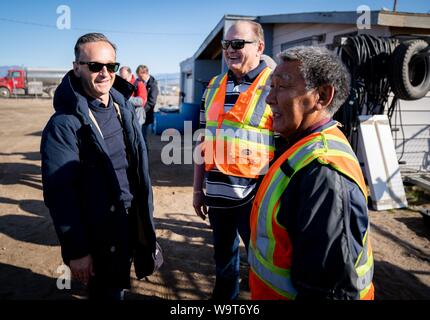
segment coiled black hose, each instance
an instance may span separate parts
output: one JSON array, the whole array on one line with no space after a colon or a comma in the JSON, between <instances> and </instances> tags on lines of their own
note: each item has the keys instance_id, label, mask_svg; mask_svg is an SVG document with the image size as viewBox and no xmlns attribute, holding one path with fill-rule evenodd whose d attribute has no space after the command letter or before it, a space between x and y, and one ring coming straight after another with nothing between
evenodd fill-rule
<instances>
[{"instance_id":1,"label":"coiled black hose","mask_svg":"<svg viewBox=\"0 0 430 320\"><path fill-rule=\"evenodd\" d=\"M359 121L358 115L368 115L383 114L387 104L390 91L390 85L388 79L388 72L391 67L390 61L390 57L399 42L395 39L379 38L367 34L348 37L345 42L339 47L338 54L351 73L351 90L348 99L335 115L334 118L344 125L342 129L352 145L355 151L357 150L357 137Z\"/></svg>"}]
</instances>

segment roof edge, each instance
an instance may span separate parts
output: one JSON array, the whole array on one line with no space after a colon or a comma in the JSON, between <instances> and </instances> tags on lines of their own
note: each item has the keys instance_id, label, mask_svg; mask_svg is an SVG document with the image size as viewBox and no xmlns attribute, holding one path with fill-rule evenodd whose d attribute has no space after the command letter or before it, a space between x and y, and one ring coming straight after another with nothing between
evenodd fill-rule
<instances>
[{"instance_id":1,"label":"roof edge","mask_svg":"<svg viewBox=\"0 0 430 320\"><path fill-rule=\"evenodd\" d=\"M356 24L358 18L364 13L355 11L331 11L329 12L311 12L299 13L283 14L263 16L259 16L259 22L263 24L274 23L310 23L319 24L323 23L338 24ZM370 23L373 24L377 23L378 16L380 11L370 11L371 19Z\"/></svg>"}]
</instances>

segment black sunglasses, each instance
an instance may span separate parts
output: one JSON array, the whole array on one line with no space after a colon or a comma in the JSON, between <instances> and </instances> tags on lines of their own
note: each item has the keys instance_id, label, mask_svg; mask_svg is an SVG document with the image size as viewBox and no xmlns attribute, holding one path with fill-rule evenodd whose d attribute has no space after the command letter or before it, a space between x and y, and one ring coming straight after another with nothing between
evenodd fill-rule
<instances>
[{"instance_id":1,"label":"black sunglasses","mask_svg":"<svg viewBox=\"0 0 430 320\"><path fill-rule=\"evenodd\" d=\"M97 62L87 62L79 61L81 62L77 62L81 65L88 65L88 69L92 72L100 72L103 68L105 65L109 73L114 73L118 71L120 64L121 63L109 63L105 64Z\"/></svg>"},{"instance_id":2,"label":"black sunglasses","mask_svg":"<svg viewBox=\"0 0 430 320\"><path fill-rule=\"evenodd\" d=\"M234 50L238 50L244 48L245 44L257 43L256 42L258 41L248 41L241 39L235 39L233 40L221 40L221 45L224 50L226 50L229 48L230 44L231 46Z\"/></svg>"}]
</instances>

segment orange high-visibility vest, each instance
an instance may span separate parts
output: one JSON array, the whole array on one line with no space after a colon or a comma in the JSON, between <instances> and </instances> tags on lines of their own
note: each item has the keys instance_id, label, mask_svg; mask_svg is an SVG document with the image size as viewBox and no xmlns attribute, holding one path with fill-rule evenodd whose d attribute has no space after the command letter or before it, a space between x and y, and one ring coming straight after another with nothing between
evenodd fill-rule
<instances>
[{"instance_id":1,"label":"orange high-visibility vest","mask_svg":"<svg viewBox=\"0 0 430 320\"><path fill-rule=\"evenodd\" d=\"M286 229L278 223L277 217L279 212L281 198L294 174L316 159L322 164L327 165L347 176L358 185L364 196L367 200L366 186L359 163L349 143L336 124L324 130L309 135L299 141L290 148L270 167L269 171L265 176L258 190L254 201L250 219L251 231L250 246L248 256L250 267L250 275L249 279L252 299L294 299L297 293L291 281L290 274L291 267L293 263L292 258L293 247ZM360 294L360 299L372 300L374 295L374 288L372 283L373 271L373 257L367 229L362 240L362 250L353 267L356 287ZM292 174L286 175L281 169L281 165L286 161L292 169Z\"/></svg>"},{"instance_id":2,"label":"orange high-visibility vest","mask_svg":"<svg viewBox=\"0 0 430 320\"><path fill-rule=\"evenodd\" d=\"M210 172L215 166L218 170L227 175L249 178L257 178L266 172L270 161L274 155L272 123L272 111L265 101L268 91L266 85L272 70L266 67L246 91L240 94L234 106L228 112L224 112L224 106L227 82L227 74L216 76L210 82L206 91L205 104L206 129L204 147L205 170Z\"/></svg>"}]
</instances>

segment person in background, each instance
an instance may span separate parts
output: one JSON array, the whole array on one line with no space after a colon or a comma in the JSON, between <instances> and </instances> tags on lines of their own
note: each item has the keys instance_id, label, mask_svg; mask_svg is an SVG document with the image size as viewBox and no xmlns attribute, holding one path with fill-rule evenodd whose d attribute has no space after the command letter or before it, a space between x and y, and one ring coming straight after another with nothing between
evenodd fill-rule
<instances>
[{"instance_id":1,"label":"person in background","mask_svg":"<svg viewBox=\"0 0 430 320\"><path fill-rule=\"evenodd\" d=\"M130 272L132 260L135 267L136 276L140 278L152 272L157 251L157 247L153 219L153 196L146 147L132 106L128 100L134 90L133 85L116 75L119 65L116 61L116 46L101 33L89 33L80 37L75 44L73 69L67 73L55 93L54 102L55 113L50 118L42 133L41 147L42 177L44 199L51 215L60 244L64 263L69 266L73 277L88 286L90 299L119 300L123 298L123 289L130 288Z\"/></svg>"},{"instance_id":2,"label":"person in background","mask_svg":"<svg viewBox=\"0 0 430 320\"><path fill-rule=\"evenodd\" d=\"M154 119L154 110L157 100L158 95L159 93L158 84L156 80L153 76L149 74L149 68L145 65L139 65L136 70L137 78L138 76L138 81L142 81L146 84L147 94L148 98L144 108L146 112L146 119L145 123L142 127L142 131L146 144L147 142L147 133L149 126L153 123Z\"/></svg>"},{"instance_id":3,"label":"person in background","mask_svg":"<svg viewBox=\"0 0 430 320\"><path fill-rule=\"evenodd\" d=\"M267 66L273 70L276 68L277 64L272 57L271 57L267 55L263 54L261 57L261 61L262 60L265 62Z\"/></svg>"},{"instance_id":4,"label":"person in background","mask_svg":"<svg viewBox=\"0 0 430 320\"><path fill-rule=\"evenodd\" d=\"M229 68L228 72L212 78L203 97L201 108L201 127L206 128L204 141L200 146L204 146L204 164L195 164L193 205L197 215L204 220L208 214L213 233L214 252L216 275L216 281L212 296L213 300L235 300L239 294L239 244L241 238L247 250L250 233L249 217L258 182L267 169L269 162L273 155L272 112L264 100L268 92L266 88L271 70L261 58L265 47L263 30L260 24L252 21L237 21L230 27L221 43L225 60ZM224 153L236 155L231 159L224 159ZM206 194L203 193L204 183L206 188Z\"/></svg>"},{"instance_id":5,"label":"person in background","mask_svg":"<svg viewBox=\"0 0 430 320\"><path fill-rule=\"evenodd\" d=\"M184 103L185 98L186 96L185 92L181 91L179 93L180 99L180 103Z\"/></svg>"},{"instance_id":6,"label":"person in background","mask_svg":"<svg viewBox=\"0 0 430 320\"><path fill-rule=\"evenodd\" d=\"M338 57L322 47L303 46L288 49L277 56L282 60L273 73L270 92L266 100L273 112L273 129L280 134L285 141L283 149L277 150L275 160L260 185L253 204L251 216L251 237L248 256L250 267L249 281L252 299L358 299L374 299L374 288L372 282L374 265L369 233L369 220L366 200L367 191L360 165L348 141L332 117L349 96L350 80L349 73Z\"/></svg>"},{"instance_id":7,"label":"person in background","mask_svg":"<svg viewBox=\"0 0 430 320\"><path fill-rule=\"evenodd\" d=\"M138 121L141 126L145 123L146 113L144 107L147 101L147 92L145 84L141 81L137 81L134 76L129 66L122 66L119 71L119 75L130 83L134 85L135 89L132 96L129 100L134 107L137 115Z\"/></svg>"}]
</instances>

